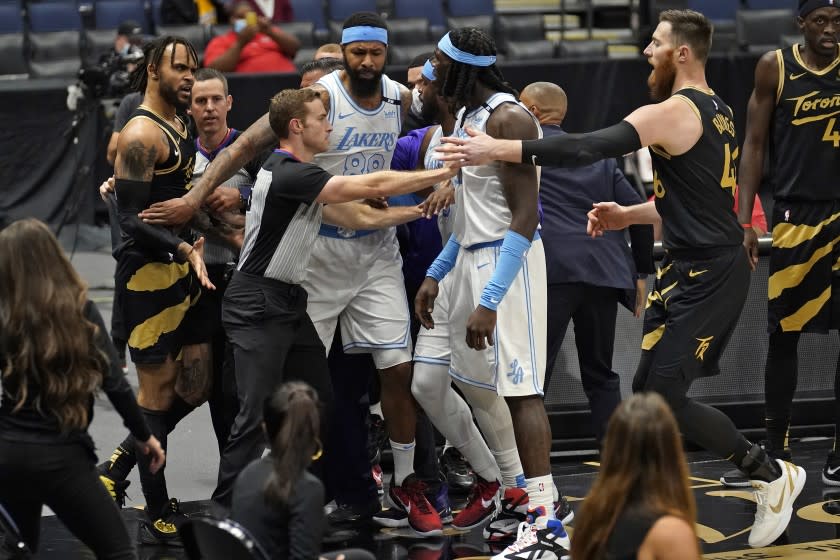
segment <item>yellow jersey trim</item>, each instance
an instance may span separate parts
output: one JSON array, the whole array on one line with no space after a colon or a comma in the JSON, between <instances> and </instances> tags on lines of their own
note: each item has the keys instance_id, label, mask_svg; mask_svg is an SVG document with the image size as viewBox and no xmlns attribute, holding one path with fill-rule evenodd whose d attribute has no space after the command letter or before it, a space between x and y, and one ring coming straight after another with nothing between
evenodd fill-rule
<instances>
[{"instance_id":1,"label":"yellow jersey trim","mask_svg":"<svg viewBox=\"0 0 840 560\"><path fill-rule=\"evenodd\" d=\"M840 62L840 49L838 49L838 54L832 62L828 66L821 70L814 69L808 66L801 57L799 50L799 44L795 44L792 48L794 57L803 69L815 75L820 76L827 74L835 68Z\"/></svg>"}]
</instances>

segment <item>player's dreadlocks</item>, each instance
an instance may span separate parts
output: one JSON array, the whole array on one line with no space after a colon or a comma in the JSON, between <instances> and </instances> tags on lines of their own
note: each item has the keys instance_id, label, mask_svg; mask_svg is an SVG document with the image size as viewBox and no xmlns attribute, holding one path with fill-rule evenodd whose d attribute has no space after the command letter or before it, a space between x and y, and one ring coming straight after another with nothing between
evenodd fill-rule
<instances>
[{"instance_id":1,"label":"player's dreadlocks","mask_svg":"<svg viewBox=\"0 0 840 560\"><path fill-rule=\"evenodd\" d=\"M198 58L194 48L185 38L174 36L163 36L155 39L143 46L144 57L144 61L133 74L131 84L133 91L145 92L148 81L148 65L152 64L159 67L163 58L164 51L169 45L173 46L170 56L170 64L174 63L176 47L179 44L183 45L192 59L197 64Z\"/></svg>"},{"instance_id":2,"label":"player's dreadlocks","mask_svg":"<svg viewBox=\"0 0 840 560\"><path fill-rule=\"evenodd\" d=\"M453 60L442 80L441 94L449 100L450 110L455 114L459 108L469 104L476 82L480 82L492 90L511 94L518 98L518 91L506 82L495 64L488 67L481 67L469 65ZM479 56L493 56L497 54L494 41L487 33L478 28L472 27L450 30L449 35L452 44L460 50Z\"/></svg>"}]
</instances>

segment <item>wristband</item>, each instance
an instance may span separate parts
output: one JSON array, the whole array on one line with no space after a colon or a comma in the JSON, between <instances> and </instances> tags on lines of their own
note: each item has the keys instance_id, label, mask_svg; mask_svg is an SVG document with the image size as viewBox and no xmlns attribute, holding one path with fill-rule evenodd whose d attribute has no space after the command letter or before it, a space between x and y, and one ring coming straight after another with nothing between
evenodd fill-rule
<instances>
[{"instance_id":1,"label":"wristband","mask_svg":"<svg viewBox=\"0 0 840 560\"><path fill-rule=\"evenodd\" d=\"M753 228L753 224L749 223L743 223L741 224L744 229L749 229Z\"/></svg>"},{"instance_id":2,"label":"wristband","mask_svg":"<svg viewBox=\"0 0 840 560\"><path fill-rule=\"evenodd\" d=\"M521 269L526 254L532 242L517 232L509 230L504 237L496 267L490 280L483 290L479 303L483 307L495 311L515 278Z\"/></svg>"},{"instance_id":3,"label":"wristband","mask_svg":"<svg viewBox=\"0 0 840 560\"><path fill-rule=\"evenodd\" d=\"M457 258L460 247L453 233L450 237L446 245L427 271L426 276L440 282L453 267Z\"/></svg>"}]
</instances>

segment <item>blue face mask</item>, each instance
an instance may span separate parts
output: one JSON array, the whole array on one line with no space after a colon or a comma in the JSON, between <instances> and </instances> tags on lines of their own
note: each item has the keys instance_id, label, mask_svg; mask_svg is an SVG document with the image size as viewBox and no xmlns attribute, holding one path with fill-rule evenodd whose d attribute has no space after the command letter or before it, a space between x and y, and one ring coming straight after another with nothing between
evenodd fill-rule
<instances>
[{"instance_id":1,"label":"blue face mask","mask_svg":"<svg viewBox=\"0 0 840 560\"><path fill-rule=\"evenodd\" d=\"M126 43L121 49L119 53L122 57L128 54L130 50L131 46L131 44L130 43Z\"/></svg>"},{"instance_id":2,"label":"blue face mask","mask_svg":"<svg viewBox=\"0 0 840 560\"><path fill-rule=\"evenodd\" d=\"M233 28L234 32L239 33L247 27L247 21L244 19L236 19L233 23Z\"/></svg>"}]
</instances>

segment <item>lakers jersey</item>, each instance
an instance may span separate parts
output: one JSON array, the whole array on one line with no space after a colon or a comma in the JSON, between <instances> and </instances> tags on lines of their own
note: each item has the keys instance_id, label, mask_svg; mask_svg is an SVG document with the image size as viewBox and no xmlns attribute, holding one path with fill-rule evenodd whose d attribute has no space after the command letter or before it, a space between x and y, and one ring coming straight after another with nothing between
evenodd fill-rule
<instances>
[{"instance_id":1,"label":"lakers jersey","mask_svg":"<svg viewBox=\"0 0 840 560\"><path fill-rule=\"evenodd\" d=\"M808 68L801 58L798 44L776 52L779 75L776 106L773 113L772 126L771 158L774 198L791 200L820 201L840 199L837 183L840 171L840 54L825 68L819 71Z\"/></svg>"},{"instance_id":2,"label":"lakers jersey","mask_svg":"<svg viewBox=\"0 0 840 560\"><path fill-rule=\"evenodd\" d=\"M509 229L512 217L499 176L499 162L484 165L463 167L453 181L456 188L456 204L453 231L461 247L470 247L477 244L502 240ZM466 108L461 108L456 117L456 125L453 135L462 138L468 137L466 127L484 132L488 121L493 111L502 103L516 103L527 110L513 95L506 93L495 93L481 106L466 113ZM538 123L534 117L535 124L541 138L542 133Z\"/></svg>"},{"instance_id":3,"label":"lakers jersey","mask_svg":"<svg viewBox=\"0 0 840 560\"><path fill-rule=\"evenodd\" d=\"M428 170L437 169L443 166L443 162L439 158L435 157L435 150L441 143L441 139L443 135L442 127L438 126L429 142L424 158L424 168ZM442 242L445 244L453 232L454 212L454 205L441 211L438 215L437 220ZM442 185L435 185L435 189L439 189Z\"/></svg>"},{"instance_id":4,"label":"lakers jersey","mask_svg":"<svg viewBox=\"0 0 840 560\"><path fill-rule=\"evenodd\" d=\"M737 183L737 161L739 150L732 110L713 91L687 87L672 95L690 105L702 124L702 135L691 149L680 155L672 155L659 146L649 146L654 172L653 187L657 211L662 218L663 244L666 249L674 250L697 249L740 245L743 241L743 231L734 212L734 193Z\"/></svg>"},{"instance_id":5,"label":"lakers jersey","mask_svg":"<svg viewBox=\"0 0 840 560\"><path fill-rule=\"evenodd\" d=\"M163 132L169 148L169 156L166 161L155 165L150 191L149 205L159 202L183 196L190 189L195 160L195 146L186 123L180 116L176 115L176 119L182 126L182 130L178 130L170 125L166 119L145 105L140 105L132 114L128 122L137 119L148 119L155 123Z\"/></svg>"}]
</instances>

